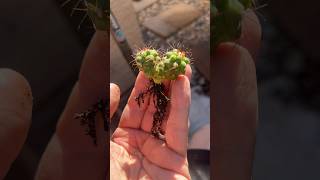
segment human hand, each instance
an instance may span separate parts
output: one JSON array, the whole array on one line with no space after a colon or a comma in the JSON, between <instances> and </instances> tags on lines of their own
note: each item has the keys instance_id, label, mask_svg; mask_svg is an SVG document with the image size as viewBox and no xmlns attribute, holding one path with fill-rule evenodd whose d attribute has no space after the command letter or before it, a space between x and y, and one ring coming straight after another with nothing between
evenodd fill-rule
<instances>
[{"instance_id":1,"label":"human hand","mask_svg":"<svg viewBox=\"0 0 320 180\"><path fill-rule=\"evenodd\" d=\"M81 69L78 82L75 85L65 108L57 124L56 131L52 137L41 159L35 179L40 180L66 180L75 179L79 180L98 179L105 179L108 170L105 164L107 154L104 153L106 138L103 128L103 122L102 117L96 118L97 136L98 147L94 146L90 137L85 134L85 131L78 120L74 118L75 114L85 111L99 100L104 99L107 95L107 64L109 57L109 33L98 31L94 36L86 52ZM18 154L24 144L31 121L32 103L31 90L27 81L19 74L11 70L0 70L0 147L1 151L0 158L0 179L3 178Z\"/></svg>"},{"instance_id":2,"label":"human hand","mask_svg":"<svg viewBox=\"0 0 320 180\"><path fill-rule=\"evenodd\" d=\"M79 180L96 179L105 179L107 174L106 160L105 147L107 137L104 128L102 116L97 116L96 121L97 146L94 146L91 138L85 133L84 128L76 118L75 120L75 114L85 111L101 99L105 99L107 96L107 72L109 56L109 33L102 31L97 31L93 37L86 51L81 68L78 81L74 87L64 110L57 124L56 131L52 137L41 159L36 177L36 180L51 179L75 179Z\"/></svg>"},{"instance_id":3,"label":"human hand","mask_svg":"<svg viewBox=\"0 0 320 180\"><path fill-rule=\"evenodd\" d=\"M146 95L143 103L139 106L135 100L139 93L145 90L149 81L142 71L139 73L127 104L122 114L119 125L113 134L110 143L110 174L111 179L190 179L187 157L188 129L188 115L191 95L190 88L190 84L189 80L191 75L191 69L188 64L186 71L186 75L180 75L177 79L166 84L166 87L169 88L169 94L170 102L167 119L164 123L165 137L166 141L159 140L150 134L153 118L153 114L156 110L151 96ZM111 114L115 111L117 97L112 100L113 94L111 94ZM114 91L118 94L116 89L114 84L110 88L111 93Z\"/></svg>"},{"instance_id":4,"label":"human hand","mask_svg":"<svg viewBox=\"0 0 320 180\"><path fill-rule=\"evenodd\" d=\"M0 179L4 179L4 178L12 163L16 158L20 151L26 139L31 122L32 106L32 100L31 89L26 79L21 75L12 70L8 69L4 69L0 68L0 152Z\"/></svg>"},{"instance_id":5,"label":"human hand","mask_svg":"<svg viewBox=\"0 0 320 180\"><path fill-rule=\"evenodd\" d=\"M252 11L247 11L244 15L243 30L242 35L237 45L233 43L222 43L216 50L213 59L211 79L212 104L213 112L212 116L214 121L213 126L213 166L213 174L214 179L234 180L250 180L251 178L256 132L256 127L258 116L258 107L257 84L254 58L257 56L260 43L261 31L259 21Z\"/></svg>"}]
</instances>

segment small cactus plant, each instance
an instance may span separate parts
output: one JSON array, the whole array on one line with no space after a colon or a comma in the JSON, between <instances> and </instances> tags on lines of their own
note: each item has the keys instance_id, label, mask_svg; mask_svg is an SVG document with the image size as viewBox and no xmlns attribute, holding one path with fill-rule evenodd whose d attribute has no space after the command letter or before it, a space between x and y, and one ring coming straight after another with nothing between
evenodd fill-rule
<instances>
[{"instance_id":1,"label":"small cactus plant","mask_svg":"<svg viewBox=\"0 0 320 180\"><path fill-rule=\"evenodd\" d=\"M146 91L140 93L136 98L137 103L140 107L141 102L144 102L144 94L152 94L154 104L157 110L153 115L153 122L151 130L151 134L155 137L159 139L165 140L165 132L161 129L163 120L164 120L166 113L166 109L169 102L169 98L165 95L167 90L163 83L166 80L175 80L180 75L185 73L187 64L190 64L190 58L186 57L186 53L177 49L175 49L168 51L162 56L157 50L150 48L146 48L137 52L135 56L135 64L139 69L139 70L144 72L146 76L150 79L150 84Z\"/></svg>"},{"instance_id":2,"label":"small cactus plant","mask_svg":"<svg viewBox=\"0 0 320 180\"><path fill-rule=\"evenodd\" d=\"M85 12L85 14L82 19L80 23L78 29L87 17L90 17L92 24L96 30L109 31L109 20L110 10L109 12L110 5L109 1L105 0L65 0L62 4L61 6L63 7L70 3L75 4L72 8L71 16L73 15L74 11L81 11Z\"/></svg>"},{"instance_id":3,"label":"small cactus plant","mask_svg":"<svg viewBox=\"0 0 320 180\"><path fill-rule=\"evenodd\" d=\"M211 43L214 50L220 43L224 42L233 41L237 40L240 36L242 27L241 26L241 21L246 10L250 8L254 5L252 0L211 0L211 31L213 32L211 35Z\"/></svg>"},{"instance_id":4,"label":"small cactus plant","mask_svg":"<svg viewBox=\"0 0 320 180\"><path fill-rule=\"evenodd\" d=\"M186 65L190 63L190 61L188 57L186 57L185 53L176 49L166 52L164 56L162 58L159 54L157 50L153 49L143 49L136 54L135 60L136 64L140 71L143 71L146 75L146 76L154 81L154 83L159 84L163 82L165 80L175 80L180 74L184 74L185 72Z\"/></svg>"},{"instance_id":5,"label":"small cactus plant","mask_svg":"<svg viewBox=\"0 0 320 180\"><path fill-rule=\"evenodd\" d=\"M85 0L85 4L87 8L87 12L96 29L99 30L103 30L105 31L109 29L109 14L107 11L109 8L109 1L105 0Z\"/></svg>"}]
</instances>

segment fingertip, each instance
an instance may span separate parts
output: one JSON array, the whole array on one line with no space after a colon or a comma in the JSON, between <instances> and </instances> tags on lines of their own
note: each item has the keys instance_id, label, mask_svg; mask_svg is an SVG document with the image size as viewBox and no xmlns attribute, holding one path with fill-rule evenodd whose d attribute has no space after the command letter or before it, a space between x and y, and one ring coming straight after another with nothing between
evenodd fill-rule
<instances>
[{"instance_id":1,"label":"fingertip","mask_svg":"<svg viewBox=\"0 0 320 180\"><path fill-rule=\"evenodd\" d=\"M149 83L149 79L145 74L144 72L140 71L136 79L135 83L135 87L139 89L145 88L146 84L147 84Z\"/></svg>"},{"instance_id":2,"label":"fingertip","mask_svg":"<svg viewBox=\"0 0 320 180\"><path fill-rule=\"evenodd\" d=\"M8 106L10 106L10 108L19 108L19 111L21 111L23 115L24 120L30 120L32 108L33 100L31 88L28 81L26 80L24 76L17 72L13 70L4 68L0 68L0 91L1 101L7 103L3 103L3 105Z\"/></svg>"},{"instance_id":3,"label":"fingertip","mask_svg":"<svg viewBox=\"0 0 320 180\"><path fill-rule=\"evenodd\" d=\"M191 93L190 82L187 76L179 75L177 79L172 82L172 88L171 97L172 101L171 104L175 106L188 106L190 105Z\"/></svg>"},{"instance_id":4,"label":"fingertip","mask_svg":"<svg viewBox=\"0 0 320 180\"><path fill-rule=\"evenodd\" d=\"M32 107L32 95L30 86L27 80L20 74L10 69L0 69L0 133L0 147L1 151L0 158L0 179L2 179L13 162L21 149L27 136L28 131L31 123Z\"/></svg>"},{"instance_id":5,"label":"fingertip","mask_svg":"<svg viewBox=\"0 0 320 180\"><path fill-rule=\"evenodd\" d=\"M190 82L188 77L184 75L181 75L177 77L177 79L172 82L172 90L171 94L172 96L176 96L177 99L179 96L185 94L183 95L190 96L191 92L190 91Z\"/></svg>"},{"instance_id":6,"label":"fingertip","mask_svg":"<svg viewBox=\"0 0 320 180\"><path fill-rule=\"evenodd\" d=\"M120 91L121 93L119 86L113 83L110 83L110 97L111 95L114 96L120 97Z\"/></svg>"},{"instance_id":7,"label":"fingertip","mask_svg":"<svg viewBox=\"0 0 320 180\"><path fill-rule=\"evenodd\" d=\"M190 65L189 64L186 66L185 77L186 75L190 82L192 75L192 69Z\"/></svg>"},{"instance_id":8,"label":"fingertip","mask_svg":"<svg viewBox=\"0 0 320 180\"><path fill-rule=\"evenodd\" d=\"M217 47L214 59L214 62L222 61L236 61L237 59L241 59L245 57L251 59L252 59L250 52L244 47L238 44L230 42L225 42L227 43L222 43Z\"/></svg>"},{"instance_id":9,"label":"fingertip","mask_svg":"<svg viewBox=\"0 0 320 180\"><path fill-rule=\"evenodd\" d=\"M113 83L110 83L110 120L113 116L113 115L117 109L119 104L120 98L120 90L119 86Z\"/></svg>"}]
</instances>

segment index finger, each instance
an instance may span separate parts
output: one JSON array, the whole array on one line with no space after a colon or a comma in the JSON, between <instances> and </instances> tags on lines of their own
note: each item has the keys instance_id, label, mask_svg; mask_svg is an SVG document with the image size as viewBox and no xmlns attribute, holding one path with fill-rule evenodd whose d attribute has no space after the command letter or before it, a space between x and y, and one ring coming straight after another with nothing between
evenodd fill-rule
<instances>
[{"instance_id":1,"label":"index finger","mask_svg":"<svg viewBox=\"0 0 320 180\"><path fill-rule=\"evenodd\" d=\"M254 153L255 135L256 131L258 107L257 85L255 67L253 60L248 51L244 48L231 43L223 43L218 47L216 56L219 57L213 61L214 68L211 74L212 82L211 87L213 95L213 110L212 117L214 121L213 131L214 161L213 172L215 172L214 177L218 179L237 179L241 180L250 179L252 170L252 165Z\"/></svg>"},{"instance_id":2,"label":"index finger","mask_svg":"<svg viewBox=\"0 0 320 180\"><path fill-rule=\"evenodd\" d=\"M1 98L0 107L0 147L1 151L0 158L0 179L4 178L11 165L18 155L25 141L31 123L32 107L32 96L31 89L27 80L20 74L14 71L7 69L0 69L0 100Z\"/></svg>"},{"instance_id":3,"label":"index finger","mask_svg":"<svg viewBox=\"0 0 320 180\"><path fill-rule=\"evenodd\" d=\"M171 97L170 96L171 101L169 115L167 122L166 129L166 139L168 146L181 155L185 155L187 150L188 136L188 123L189 109L191 101L191 96L190 83L189 79L185 76L179 76L176 80L172 82Z\"/></svg>"},{"instance_id":4,"label":"index finger","mask_svg":"<svg viewBox=\"0 0 320 180\"><path fill-rule=\"evenodd\" d=\"M140 93L145 91L147 89L149 82L149 80L144 73L140 71L138 75L133 89L126 105L123 111L121 118L120 117L119 127L126 128L140 128L141 122L141 121L148 106L149 102L149 94L145 94L144 98L141 98L144 100L142 100L139 105L136 101L136 98Z\"/></svg>"}]
</instances>

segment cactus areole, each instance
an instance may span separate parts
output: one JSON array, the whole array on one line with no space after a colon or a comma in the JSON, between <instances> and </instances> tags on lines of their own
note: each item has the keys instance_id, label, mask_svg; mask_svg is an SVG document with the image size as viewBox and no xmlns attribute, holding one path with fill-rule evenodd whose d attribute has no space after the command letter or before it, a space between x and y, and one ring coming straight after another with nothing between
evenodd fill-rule
<instances>
[{"instance_id":1,"label":"cactus areole","mask_svg":"<svg viewBox=\"0 0 320 180\"><path fill-rule=\"evenodd\" d=\"M254 5L252 0L211 0L211 30L212 32L211 41L214 50L220 43L234 41L240 38L241 32L241 21L246 10Z\"/></svg>"},{"instance_id":2,"label":"cactus areole","mask_svg":"<svg viewBox=\"0 0 320 180\"><path fill-rule=\"evenodd\" d=\"M152 101L156 108L156 111L153 115L153 122L151 130L151 134L155 137L159 139L165 140L165 133L162 129L162 123L165 117L166 113L167 106L169 102L169 99L166 95L168 90L164 86L163 82L167 80L175 80L180 74L185 74L186 66L190 63L190 59L186 56L185 52L175 49L168 51L164 54L160 54L157 50L153 49L146 48L136 53L135 58L135 65L150 79L150 83L145 91L140 93L136 98L139 107L141 103L144 103L144 98L146 94L149 94L153 101Z\"/></svg>"}]
</instances>

